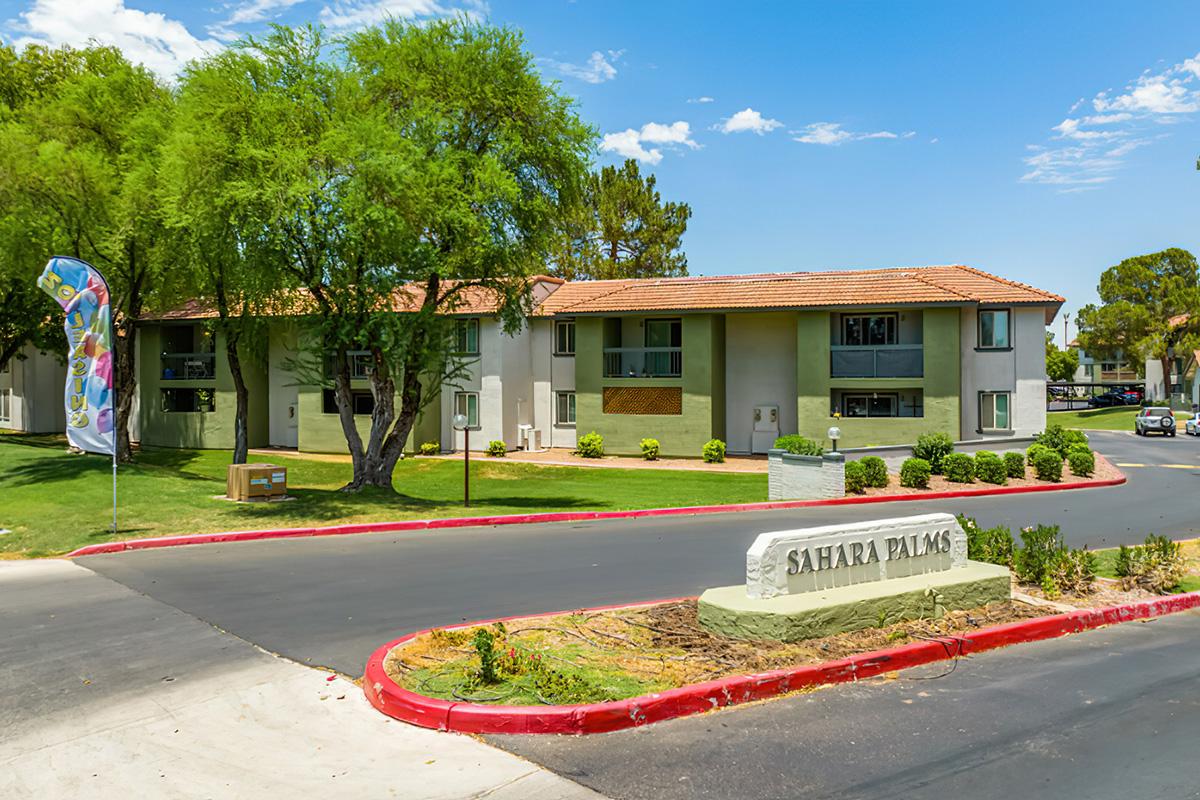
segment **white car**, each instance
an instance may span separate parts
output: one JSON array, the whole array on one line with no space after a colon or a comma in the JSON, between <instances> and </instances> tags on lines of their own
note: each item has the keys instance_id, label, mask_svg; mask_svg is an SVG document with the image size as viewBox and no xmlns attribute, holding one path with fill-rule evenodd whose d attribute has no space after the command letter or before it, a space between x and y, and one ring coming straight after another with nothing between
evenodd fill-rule
<instances>
[{"instance_id":1,"label":"white car","mask_svg":"<svg viewBox=\"0 0 1200 800\"><path fill-rule=\"evenodd\" d=\"M1200 436L1200 415L1194 415L1185 422L1185 433L1195 436Z\"/></svg>"},{"instance_id":2,"label":"white car","mask_svg":"<svg viewBox=\"0 0 1200 800\"><path fill-rule=\"evenodd\" d=\"M1135 418L1135 433L1144 436L1152 432L1161 433L1166 436L1174 437L1176 433L1176 421L1170 408L1162 407L1143 407Z\"/></svg>"}]
</instances>

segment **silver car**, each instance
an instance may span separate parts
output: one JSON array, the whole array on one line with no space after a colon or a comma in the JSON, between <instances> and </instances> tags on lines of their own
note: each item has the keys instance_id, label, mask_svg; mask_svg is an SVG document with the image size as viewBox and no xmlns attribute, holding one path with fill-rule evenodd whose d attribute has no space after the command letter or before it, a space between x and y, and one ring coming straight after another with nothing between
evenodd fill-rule
<instances>
[{"instance_id":1,"label":"silver car","mask_svg":"<svg viewBox=\"0 0 1200 800\"><path fill-rule=\"evenodd\" d=\"M1144 436L1151 432L1160 433L1174 437L1176 433L1176 421L1170 408L1163 407L1146 407L1141 409L1135 419L1135 430L1136 434Z\"/></svg>"},{"instance_id":2,"label":"silver car","mask_svg":"<svg viewBox=\"0 0 1200 800\"><path fill-rule=\"evenodd\" d=\"M1196 414L1192 414L1194 415L1185 422L1185 432L1190 435L1200 436L1200 415Z\"/></svg>"}]
</instances>

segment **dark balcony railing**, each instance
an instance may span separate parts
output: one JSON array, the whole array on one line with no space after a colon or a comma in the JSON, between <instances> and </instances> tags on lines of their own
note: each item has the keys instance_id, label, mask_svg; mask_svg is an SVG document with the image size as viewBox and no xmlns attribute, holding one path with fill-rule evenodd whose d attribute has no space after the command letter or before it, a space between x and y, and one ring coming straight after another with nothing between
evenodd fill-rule
<instances>
[{"instance_id":1,"label":"dark balcony railing","mask_svg":"<svg viewBox=\"0 0 1200 800\"><path fill-rule=\"evenodd\" d=\"M854 346L835 346L831 348L831 377L862 377L866 378L915 377L923 377L923 347L919 345L885 345L864 347Z\"/></svg>"},{"instance_id":2,"label":"dark balcony railing","mask_svg":"<svg viewBox=\"0 0 1200 800\"><path fill-rule=\"evenodd\" d=\"M604 378L632 377L680 377L682 368L682 347L648 347L644 348L604 348Z\"/></svg>"},{"instance_id":3,"label":"dark balcony railing","mask_svg":"<svg viewBox=\"0 0 1200 800\"><path fill-rule=\"evenodd\" d=\"M162 380L211 380L215 378L215 353L164 353L161 357Z\"/></svg>"}]
</instances>

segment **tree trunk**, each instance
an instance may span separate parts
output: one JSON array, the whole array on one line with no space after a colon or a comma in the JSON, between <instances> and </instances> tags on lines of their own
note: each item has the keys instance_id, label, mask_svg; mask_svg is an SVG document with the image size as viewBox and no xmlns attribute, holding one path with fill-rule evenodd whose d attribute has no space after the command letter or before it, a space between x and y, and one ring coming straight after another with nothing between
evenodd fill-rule
<instances>
[{"instance_id":1,"label":"tree trunk","mask_svg":"<svg viewBox=\"0 0 1200 800\"><path fill-rule=\"evenodd\" d=\"M0 348L0 373L3 373L8 364L14 359L21 347L19 342L13 341Z\"/></svg>"},{"instance_id":2,"label":"tree trunk","mask_svg":"<svg viewBox=\"0 0 1200 800\"><path fill-rule=\"evenodd\" d=\"M133 461L129 432L129 427L134 395L137 389L134 365L135 349L135 331L132 323L127 316L116 332L115 350L114 387L116 391L116 422L115 427L117 458L120 463L129 463Z\"/></svg>"},{"instance_id":3,"label":"tree trunk","mask_svg":"<svg viewBox=\"0 0 1200 800\"><path fill-rule=\"evenodd\" d=\"M355 424L349 365L345 349L340 347L333 354L334 399L343 433L352 459L352 481L342 487L341 491L351 492L360 490L365 484L364 477L367 472L367 461L361 437Z\"/></svg>"},{"instance_id":4,"label":"tree trunk","mask_svg":"<svg viewBox=\"0 0 1200 800\"><path fill-rule=\"evenodd\" d=\"M1171 394L1171 370L1173 359L1168 355L1164 355L1160 357L1160 362L1162 370L1162 375L1164 395L1163 400L1169 405Z\"/></svg>"},{"instance_id":5,"label":"tree trunk","mask_svg":"<svg viewBox=\"0 0 1200 800\"><path fill-rule=\"evenodd\" d=\"M240 335L233 333L227 329L226 336L226 352L230 373L234 383L236 403L235 424L235 439L232 464L246 464L248 457L248 392L241 367L238 346Z\"/></svg>"}]
</instances>

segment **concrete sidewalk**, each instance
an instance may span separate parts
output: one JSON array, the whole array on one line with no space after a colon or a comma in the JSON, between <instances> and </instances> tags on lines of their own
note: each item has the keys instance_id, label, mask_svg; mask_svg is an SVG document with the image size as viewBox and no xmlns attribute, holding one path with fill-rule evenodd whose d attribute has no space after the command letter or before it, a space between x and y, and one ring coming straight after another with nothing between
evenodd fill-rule
<instances>
[{"instance_id":1,"label":"concrete sidewalk","mask_svg":"<svg viewBox=\"0 0 1200 800\"><path fill-rule=\"evenodd\" d=\"M395 798L592 799L600 795L471 738L417 729L387 718L370 708L354 682L281 659L180 611L66 561L0 562L0 798L90 797L250 798L274 795L281 790L326 797Z\"/></svg>"}]
</instances>

